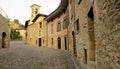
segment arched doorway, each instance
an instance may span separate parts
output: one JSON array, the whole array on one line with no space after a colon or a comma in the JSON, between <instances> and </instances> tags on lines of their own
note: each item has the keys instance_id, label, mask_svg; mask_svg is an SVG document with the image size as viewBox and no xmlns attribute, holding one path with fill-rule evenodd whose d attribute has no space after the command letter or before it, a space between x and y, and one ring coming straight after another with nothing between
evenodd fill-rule
<instances>
[{"instance_id":1,"label":"arched doorway","mask_svg":"<svg viewBox=\"0 0 120 69\"><path fill-rule=\"evenodd\" d=\"M5 39L7 34L5 33L7 32L3 32L2 35L2 48L6 48L6 44Z\"/></svg>"},{"instance_id":2,"label":"arched doorway","mask_svg":"<svg viewBox=\"0 0 120 69\"><path fill-rule=\"evenodd\" d=\"M76 44L75 45L76 42L75 35L74 31L72 31L73 43L73 52L76 57L77 57L77 55Z\"/></svg>"},{"instance_id":3,"label":"arched doorway","mask_svg":"<svg viewBox=\"0 0 120 69\"><path fill-rule=\"evenodd\" d=\"M58 42L58 49L61 49L61 38L59 36L57 40Z\"/></svg>"}]
</instances>

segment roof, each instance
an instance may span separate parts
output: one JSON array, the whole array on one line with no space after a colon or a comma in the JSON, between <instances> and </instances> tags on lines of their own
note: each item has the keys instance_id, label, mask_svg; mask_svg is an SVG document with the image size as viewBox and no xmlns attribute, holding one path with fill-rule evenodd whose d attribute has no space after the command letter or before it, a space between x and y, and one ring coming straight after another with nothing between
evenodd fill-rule
<instances>
[{"instance_id":1,"label":"roof","mask_svg":"<svg viewBox=\"0 0 120 69\"><path fill-rule=\"evenodd\" d=\"M53 20L55 18L59 16L64 12L65 12L68 6L68 0L61 0L61 2L57 9L47 16L45 19L47 21Z\"/></svg>"},{"instance_id":2,"label":"roof","mask_svg":"<svg viewBox=\"0 0 120 69\"><path fill-rule=\"evenodd\" d=\"M30 20L27 20L25 23L25 27L26 29Z\"/></svg>"},{"instance_id":3,"label":"roof","mask_svg":"<svg viewBox=\"0 0 120 69\"><path fill-rule=\"evenodd\" d=\"M42 16L46 17L48 15L42 14L37 14L36 17L31 21L34 22L39 18L37 17Z\"/></svg>"},{"instance_id":4,"label":"roof","mask_svg":"<svg viewBox=\"0 0 120 69\"><path fill-rule=\"evenodd\" d=\"M32 5L31 6L31 7L35 5L41 7L40 5L34 4Z\"/></svg>"}]
</instances>

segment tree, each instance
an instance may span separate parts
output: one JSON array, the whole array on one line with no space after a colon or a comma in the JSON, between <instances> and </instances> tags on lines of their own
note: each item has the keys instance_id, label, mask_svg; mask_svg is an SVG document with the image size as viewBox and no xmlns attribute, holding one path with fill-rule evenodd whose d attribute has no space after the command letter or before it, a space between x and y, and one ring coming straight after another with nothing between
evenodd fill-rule
<instances>
[{"instance_id":1,"label":"tree","mask_svg":"<svg viewBox=\"0 0 120 69\"><path fill-rule=\"evenodd\" d=\"M20 34L18 30L18 32L13 29L11 29L10 32L10 38L13 39L20 39Z\"/></svg>"},{"instance_id":2,"label":"tree","mask_svg":"<svg viewBox=\"0 0 120 69\"><path fill-rule=\"evenodd\" d=\"M18 19L14 19L14 23L15 23L19 24L19 20Z\"/></svg>"}]
</instances>

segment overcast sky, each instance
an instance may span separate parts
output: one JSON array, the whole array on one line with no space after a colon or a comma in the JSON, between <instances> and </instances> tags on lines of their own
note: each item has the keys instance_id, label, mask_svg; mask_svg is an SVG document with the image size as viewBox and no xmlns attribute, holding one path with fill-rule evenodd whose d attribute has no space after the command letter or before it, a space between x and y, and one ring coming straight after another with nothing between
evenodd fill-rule
<instances>
[{"instance_id":1,"label":"overcast sky","mask_svg":"<svg viewBox=\"0 0 120 69\"><path fill-rule=\"evenodd\" d=\"M2 8L6 13L11 20L15 19L19 19L19 20L22 24L26 23L24 22L30 18L30 16L31 8L29 7L33 4L37 4L41 6L41 10L40 13L48 15L49 14L56 9L59 5L61 0L0 0L0 8Z\"/></svg>"}]
</instances>

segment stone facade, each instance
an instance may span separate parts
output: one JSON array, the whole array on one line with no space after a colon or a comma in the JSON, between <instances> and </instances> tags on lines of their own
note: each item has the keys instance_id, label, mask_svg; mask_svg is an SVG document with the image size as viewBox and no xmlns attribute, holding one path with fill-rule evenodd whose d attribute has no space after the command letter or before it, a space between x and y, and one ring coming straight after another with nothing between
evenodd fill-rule
<instances>
[{"instance_id":1,"label":"stone facade","mask_svg":"<svg viewBox=\"0 0 120 69\"><path fill-rule=\"evenodd\" d=\"M84 69L119 69L120 67L120 47L119 49L120 43L120 39L119 41L120 35L120 26L119 28L120 20L120 6L120 1L116 0L108 0L110 1L105 0L99 1L101 0L74 0L76 1L70 0L69 3L69 12L70 18L69 16L70 21L70 25L68 27L69 33L68 31L69 43L69 51L74 55L75 55L78 60L82 65Z\"/></svg>"},{"instance_id":2,"label":"stone facade","mask_svg":"<svg viewBox=\"0 0 120 69\"><path fill-rule=\"evenodd\" d=\"M120 69L120 0L108 0L110 1L105 0L99 1L101 0L94 0L95 18L94 24L95 30L95 38L96 44L95 42L96 46L96 58L97 64L96 68L99 69Z\"/></svg>"},{"instance_id":3,"label":"stone facade","mask_svg":"<svg viewBox=\"0 0 120 69\"><path fill-rule=\"evenodd\" d=\"M44 22L44 18L47 16L43 14L39 14L39 7L41 7L35 4L34 3L31 7L32 10L30 10L34 12L31 13L31 17L30 20L25 23L28 23L26 30L26 40L27 44L34 46L46 46L47 42L46 41L46 35L47 37L46 33L47 33L46 29L47 31L46 26L47 26L45 20Z\"/></svg>"},{"instance_id":4,"label":"stone facade","mask_svg":"<svg viewBox=\"0 0 120 69\"><path fill-rule=\"evenodd\" d=\"M9 34L9 24L8 26L9 23L7 19L0 14L0 49L3 48L9 48L10 42L9 44L10 39Z\"/></svg>"},{"instance_id":5,"label":"stone facade","mask_svg":"<svg viewBox=\"0 0 120 69\"><path fill-rule=\"evenodd\" d=\"M47 35L46 40L46 45L51 48L66 50L68 50L71 54L75 56L80 63L84 69L120 69L120 27L120 5L120 1L118 0L76 0L67 0L61 0L61 3L59 7L49 15L45 18L45 22L43 19L43 23L46 23L46 31L43 32ZM38 26L38 25L30 27L30 24L29 26L30 30ZM34 42L34 44L36 40L35 40L28 42ZM63 28L66 23L67 27ZM31 35L28 31L28 34L30 34L28 37ZM37 27L36 30L39 30ZM67 19L67 23L66 21Z\"/></svg>"}]
</instances>

